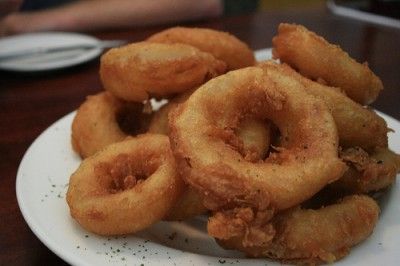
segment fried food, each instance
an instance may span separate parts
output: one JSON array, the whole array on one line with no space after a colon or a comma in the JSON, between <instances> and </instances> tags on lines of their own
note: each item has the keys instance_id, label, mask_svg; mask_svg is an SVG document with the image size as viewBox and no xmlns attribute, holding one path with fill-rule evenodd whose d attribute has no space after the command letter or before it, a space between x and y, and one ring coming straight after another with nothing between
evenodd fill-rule
<instances>
[{"instance_id":1,"label":"fried food","mask_svg":"<svg viewBox=\"0 0 400 266\"><path fill-rule=\"evenodd\" d=\"M284 74L293 77L302 83L308 93L323 100L332 112L338 131L340 145L345 148L359 146L368 151L372 151L376 148L386 148L388 144L387 136L388 130L385 120L378 115L371 109L364 107L350 99L337 88L333 87L329 87L313 81L302 76L285 64L278 64L272 61L264 61L257 66L264 67L274 68Z\"/></svg>"},{"instance_id":2,"label":"fried food","mask_svg":"<svg viewBox=\"0 0 400 266\"><path fill-rule=\"evenodd\" d=\"M184 92L170 99L169 100L167 104L163 105L160 109L155 112L150 123L148 131L150 133L161 134L168 135L169 133L168 116L171 110L177 107L177 105L186 101L190 96L197 88L198 87L191 89Z\"/></svg>"},{"instance_id":3,"label":"fried food","mask_svg":"<svg viewBox=\"0 0 400 266\"><path fill-rule=\"evenodd\" d=\"M266 122L253 119L245 119L240 122L236 132L235 133L238 137L237 141L235 145L243 156L246 159L250 161L259 161L266 157L271 139L271 131L270 124ZM178 202L167 215L166 220L175 221L183 221L198 215L203 214L207 211L203 204L200 196L198 192L189 186L186 186L185 192L182 195ZM150 124L149 131L147 132L169 135L168 116L169 112L187 99L196 90L192 90L184 93L172 99L165 105L155 112Z\"/></svg>"},{"instance_id":4,"label":"fried food","mask_svg":"<svg viewBox=\"0 0 400 266\"><path fill-rule=\"evenodd\" d=\"M101 58L100 77L107 92L92 96L80 107L73 123L72 144L82 157L89 155L71 177L67 197L71 215L83 228L101 235L114 235L134 233L162 220L182 221L200 214L210 214L206 230L221 246L242 251L249 257L264 257L295 264L312 264L331 263L347 255L351 247L366 239L372 232L379 216L379 207L373 199L363 194L380 195L382 190L393 184L400 169L400 156L389 150L386 121L365 105L375 100L383 86L381 82L366 65L357 63L339 48L301 26L282 23L274 40L273 56L281 62L271 60L254 65L254 56L246 44L226 33L208 29L175 27L156 34L145 41L110 50ZM167 104L155 112L149 108L150 98L167 100ZM133 138L127 136L146 127L149 133ZM146 121L152 116L149 127Z\"/></svg>"},{"instance_id":5,"label":"fried food","mask_svg":"<svg viewBox=\"0 0 400 266\"><path fill-rule=\"evenodd\" d=\"M360 148L356 147L357 148L350 148L345 150L340 153L340 157L348 164L349 168L341 178L330 185L334 189L348 193L366 193L378 191L386 188L393 184L396 178L396 174L400 172L400 155L399 155L388 149L378 149L370 155Z\"/></svg>"},{"instance_id":6,"label":"fried food","mask_svg":"<svg viewBox=\"0 0 400 266\"><path fill-rule=\"evenodd\" d=\"M111 143L121 141L129 135L137 135L146 131L149 123L151 115L143 112L144 105L140 103L129 103L118 99L108 92L102 92L95 95L88 96L86 100L79 108L72 123L72 129L71 140L73 148L83 159L95 153Z\"/></svg>"},{"instance_id":7,"label":"fried food","mask_svg":"<svg viewBox=\"0 0 400 266\"><path fill-rule=\"evenodd\" d=\"M188 183L204 195L206 207L212 210L218 210L224 207L234 205L249 205L256 209L263 210L270 208L284 209L297 205L317 192L328 183L335 181L344 173L345 166L338 157L338 138L335 124L329 111L323 102L307 94L302 85L279 73L256 67L250 67L227 73L208 82L195 91L188 100L173 110L170 116L170 138L173 151L183 178ZM265 161L257 163L246 161L232 144L237 137L234 132L242 118L248 116L263 120L270 119L279 129L283 137L282 145L277 153L271 153Z\"/></svg>"},{"instance_id":8,"label":"fried food","mask_svg":"<svg viewBox=\"0 0 400 266\"><path fill-rule=\"evenodd\" d=\"M71 216L85 229L100 235L116 235L132 233L139 231L162 219L176 202L182 192L183 182L177 172L175 161L171 152L168 138L162 135L146 134L135 138L112 144L93 156L86 158L72 175L70 179L67 195L67 201L70 208Z\"/></svg>"},{"instance_id":9,"label":"fried food","mask_svg":"<svg viewBox=\"0 0 400 266\"><path fill-rule=\"evenodd\" d=\"M367 238L372 233L377 221L380 210L376 202L368 196L354 195L345 198L341 201L335 204L316 210L296 208L286 211L273 218L272 223L275 234L271 242L264 247L254 247L252 241L245 244L241 239L249 232L243 232L235 237L227 240L220 240L219 243L226 248L241 250L249 256L256 257L266 257L280 260L287 263L312 265L324 263L331 263L345 256L349 253L351 247L356 245ZM219 228L226 226L223 217L213 217L210 221L208 227L212 226Z\"/></svg>"},{"instance_id":10,"label":"fried food","mask_svg":"<svg viewBox=\"0 0 400 266\"><path fill-rule=\"evenodd\" d=\"M187 220L199 215L204 214L208 211L203 204L200 194L195 190L189 186L186 185L184 191L178 200L176 204L173 205L169 211L164 219L168 221L182 221Z\"/></svg>"},{"instance_id":11,"label":"fried food","mask_svg":"<svg viewBox=\"0 0 400 266\"><path fill-rule=\"evenodd\" d=\"M226 70L226 63L214 58L211 54L201 51L194 47L183 44L168 44L144 42L130 44L119 48L112 48L101 57L100 68L100 75L104 88L120 98L129 101L141 102L152 97L168 97L200 85L206 81L225 72Z\"/></svg>"},{"instance_id":12,"label":"fried food","mask_svg":"<svg viewBox=\"0 0 400 266\"><path fill-rule=\"evenodd\" d=\"M255 58L252 50L243 42L234 36L226 32L203 28L173 27L155 34L148 38L147 41L165 43L184 43L195 47L202 51L208 52L218 59L224 61L227 65L228 70L232 70L254 65L255 63Z\"/></svg>"},{"instance_id":13,"label":"fried food","mask_svg":"<svg viewBox=\"0 0 400 266\"><path fill-rule=\"evenodd\" d=\"M271 130L270 123L252 118L243 118L240 122L235 132L236 138L234 143L231 144L249 161L258 161L264 159L267 153L271 142ZM166 104L156 111L150 123L148 132L151 133L162 134L169 135L169 130L168 117L169 113L181 103L185 102L195 90L191 90L180 95L172 99Z\"/></svg>"},{"instance_id":14,"label":"fried food","mask_svg":"<svg viewBox=\"0 0 400 266\"><path fill-rule=\"evenodd\" d=\"M367 63L361 64L357 62L352 58L338 46L328 43L325 39L320 36L300 25L281 23L278 29L278 35L273 38L273 57L279 59L280 61L288 64L305 76L316 80L321 79L331 86L342 88L349 97L355 101L363 105L370 104L376 99L383 87L381 80L370 70Z\"/></svg>"}]
</instances>

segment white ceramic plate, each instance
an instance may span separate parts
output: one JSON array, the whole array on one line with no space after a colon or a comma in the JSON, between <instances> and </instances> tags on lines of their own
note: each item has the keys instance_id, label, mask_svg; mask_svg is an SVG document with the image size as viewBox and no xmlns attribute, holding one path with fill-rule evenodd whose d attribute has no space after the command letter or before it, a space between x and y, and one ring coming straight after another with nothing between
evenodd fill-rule
<instances>
[{"instance_id":1,"label":"white ceramic plate","mask_svg":"<svg viewBox=\"0 0 400 266\"><path fill-rule=\"evenodd\" d=\"M28 56L21 58L17 58L0 61L0 69L23 72L43 71L63 68L83 63L93 59L100 55L102 48L92 48L90 49L77 49L38 56ZM5 55L14 52L32 48L43 47L58 47L67 45L82 44L95 44L99 42L99 40L90 36L76 33L58 32L44 32L40 33L32 33L2 38L0 40L0 55Z\"/></svg>"},{"instance_id":2,"label":"white ceramic plate","mask_svg":"<svg viewBox=\"0 0 400 266\"><path fill-rule=\"evenodd\" d=\"M65 199L69 178L72 173L79 165L80 159L72 150L70 142L71 124L75 113L70 113L52 125L39 136L30 147L22 160L17 174L16 189L18 202L22 213L26 221L32 230L47 247L67 262L76 265L211 265L281 265L265 259L247 259L239 252L222 250L206 232L206 217L201 217L185 222L160 222L139 234L113 238L102 237L89 233L81 228L71 217ZM400 244L400 197L398 181L379 201L382 211L379 221L372 235L365 241L352 249L351 254L338 262L337 265L397 265L400 260L399 248ZM390 128L397 132L389 134L389 142L391 149L400 154L400 122L386 115L380 113L386 120ZM270 53L262 51L266 55Z\"/></svg>"}]
</instances>

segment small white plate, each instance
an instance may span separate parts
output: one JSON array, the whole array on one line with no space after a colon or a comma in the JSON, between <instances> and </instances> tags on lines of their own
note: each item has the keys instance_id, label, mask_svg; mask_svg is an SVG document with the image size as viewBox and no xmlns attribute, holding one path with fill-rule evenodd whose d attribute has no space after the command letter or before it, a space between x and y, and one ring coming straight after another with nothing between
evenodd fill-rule
<instances>
[{"instance_id":1,"label":"small white plate","mask_svg":"<svg viewBox=\"0 0 400 266\"><path fill-rule=\"evenodd\" d=\"M93 59L100 55L103 49L95 47L97 48L85 49L77 49L49 54L22 57L0 61L0 69L21 72L30 72L52 70L68 67L83 63ZM0 55L5 55L9 53L39 47L56 47L79 44L97 44L99 40L91 36L76 33L60 32L43 32L39 33L34 33L24 34L2 38L0 40Z\"/></svg>"},{"instance_id":2,"label":"small white plate","mask_svg":"<svg viewBox=\"0 0 400 266\"><path fill-rule=\"evenodd\" d=\"M160 222L136 235L108 238L95 235L84 230L71 218L65 198L70 175L77 169L81 161L70 145L71 125L75 113L73 112L57 121L40 135L29 148L23 158L18 170L16 182L16 192L19 206L25 220L36 236L50 249L67 262L74 265L227 265L282 265L266 259L248 259L238 252L225 250L219 247L213 239L206 234L206 217L200 217L184 222ZM379 221L373 233L368 239L352 249L350 255L339 261L334 265L350 265L363 266L384 265L391 266L397 265L400 260L399 248L400 244L400 186L398 180L393 186L380 200L381 212ZM386 115L379 113L395 132L389 134L389 142L390 148L398 153L400 152L400 122Z\"/></svg>"}]
</instances>

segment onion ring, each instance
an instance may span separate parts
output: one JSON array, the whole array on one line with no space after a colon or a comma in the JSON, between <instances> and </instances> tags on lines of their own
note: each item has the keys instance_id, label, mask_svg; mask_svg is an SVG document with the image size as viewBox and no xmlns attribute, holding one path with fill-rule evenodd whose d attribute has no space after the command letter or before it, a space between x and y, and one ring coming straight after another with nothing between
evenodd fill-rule
<instances>
[{"instance_id":1,"label":"onion ring","mask_svg":"<svg viewBox=\"0 0 400 266\"><path fill-rule=\"evenodd\" d=\"M344 173L345 166L338 157L338 138L335 124L331 115L324 103L305 92L303 87L293 80L276 72L256 67L250 67L227 73L208 82L199 88L185 103L174 109L170 117L170 132L171 145L183 178L206 197L205 202L207 208L214 210L233 204L250 204L257 209L265 209L271 206L277 209L285 209L296 205L312 196L328 183L335 181ZM240 119L246 115L250 115L259 119L269 119L276 124L283 136L283 142L279 153L274 153L263 163L253 163L247 161L227 143L232 131L236 128Z\"/></svg>"},{"instance_id":2,"label":"onion ring","mask_svg":"<svg viewBox=\"0 0 400 266\"><path fill-rule=\"evenodd\" d=\"M223 62L214 58L211 54L201 51L191 46L183 44L168 44L145 42L134 43L118 48L111 49L101 57L100 68L100 75L104 88L120 98L129 101L141 102L152 97L166 97L200 85L209 79L219 75L226 71L226 64Z\"/></svg>"},{"instance_id":3,"label":"onion ring","mask_svg":"<svg viewBox=\"0 0 400 266\"><path fill-rule=\"evenodd\" d=\"M232 70L254 65L255 63L255 58L251 49L243 42L234 36L226 32L203 28L173 27L155 34L148 38L147 41L163 43L184 43L195 47L202 51L208 52L220 60L226 62L228 70Z\"/></svg>"},{"instance_id":4,"label":"onion ring","mask_svg":"<svg viewBox=\"0 0 400 266\"><path fill-rule=\"evenodd\" d=\"M144 104L134 103L129 103L118 99L108 92L102 92L95 95L88 96L86 100L79 108L72 123L72 129L71 140L73 148L83 158L88 157L108 145L115 142L121 141L129 135L137 135L146 131L150 120L150 115L143 112Z\"/></svg>"},{"instance_id":5,"label":"onion ring","mask_svg":"<svg viewBox=\"0 0 400 266\"><path fill-rule=\"evenodd\" d=\"M280 72L292 77L302 83L308 93L323 100L327 105L331 111L337 127L339 136L339 142L342 147L351 147L358 146L369 151L373 151L376 147L385 148L389 145L387 135L388 129L385 120L375 113L373 110L366 108L355 102L342 93L338 88L326 86L308 79L304 77L285 64L278 64L271 61L260 62L259 67L265 66L271 69L275 68Z\"/></svg>"},{"instance_id":6,"label":"onion ring","mask_svg":"<svg viewBox=\"0 0 400 266\"><path fill-rule=\"evenodd\" d=\"M244 119L240 123L236 133L237 137L236 142L235 140L236 147L247 160L252 161L258 161L263 159L268 151L271 139L271 131L270 124L262 121L257 121L254 119ZM201 198L198 192L189 186L188 185L178 202L167 215L166 220L173 221L182 221L204 213L208 210L203 205ZM175 108L181 103L187 100L187 98L195 91L193 90L180 95L172 99L165 105L155 112L150 124L148 132L169 135L168 116L169 112Z\"/></svg>"},{"instance_id":7,"label":"onion ring","mask_svg":"<svg viewBox=\"0 0 400 266\"><path fill-rule=\"evenodd\" d=\"M363 105L372 103L376 99L383 87L381 80L369 69L367 63L361 64L357 62L353 59L337 45L330 44L323 38L312 32L300 25L281 23L278 29L278 35L273 38L273 57L281 59L279 60L288 64L305 76L316 80L323 79L329 85L342 88L351 99Z\"/></svg>"},{"instance_id":8,"label":"onion ring","mask_svg":"<svg viewBox=\"0 0 400 266\"><path fill-rule=\"evenodd\" d=\"M166 136L153 134L146 134L110 145L93 156L86 158L72 175L70 179L67 195L67 201L70 208L71 216L84 228L99 235L116 235L132 233L139 231L162 219L176 202L183 190L183 182L177 173L175 161L171 151L169 141Z\"/></svg>"},{"instance_id":9,"label":"onion ring","mask_svg":"<svg viewBox=\"0 0 400 266\"><path fill-rule=\"evenodd\" d=\"M380 210L376 202L371 197L360 195L354 195L346 197L338 203L316 210L295 208L282 213L273 218L272 222L275 234L271 242L268 246L262 247L252 247L249 242L247 246L243 246L243 235L227 240L220 240L219 243L225 248L241 250L249 256L256 257L267 257L280 260L291 263L312 265L324 263L331 263L345 256L349 253L351 247L366 239L372 232L376 224ZM217 229L226 227L223 216L211 218L208 226Z\"/></svg>"}]
</instances>

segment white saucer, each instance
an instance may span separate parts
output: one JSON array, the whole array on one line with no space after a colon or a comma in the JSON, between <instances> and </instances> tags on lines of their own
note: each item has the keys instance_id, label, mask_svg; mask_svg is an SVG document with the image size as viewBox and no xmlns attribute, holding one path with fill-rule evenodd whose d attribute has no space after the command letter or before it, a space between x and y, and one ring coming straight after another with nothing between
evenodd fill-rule
<instances>
[{"instance_id":1,"label":"white saucer","mask_svg":"<svg viewBox=\"0 0 400 266\"><path fill-rule=\"evenodd\" d=\"M58 69L68 67L89 61L95 58L101 54L102 50L101 48L91 48L89 49L76 49L67 51L59 52L50 55L46 54L39 56L30 56L11 59L0 61L0 70L6 70L24 72L44 71ZM24 34L2 38L0 40L0 55L27 49L41 47L56 47L68 45L83 44L95 44L100 41L96 38L84 34L61 32L43 32L39 33L34 33Z\"/></svg>"}]
</instances>

